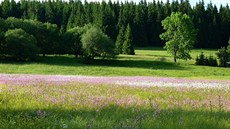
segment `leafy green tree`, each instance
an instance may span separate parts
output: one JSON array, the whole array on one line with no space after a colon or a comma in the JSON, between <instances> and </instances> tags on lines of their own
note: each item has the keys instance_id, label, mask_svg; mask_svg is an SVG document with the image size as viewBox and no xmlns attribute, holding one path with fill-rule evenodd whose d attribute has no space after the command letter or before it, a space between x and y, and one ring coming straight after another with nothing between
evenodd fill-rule
<instances>
[{"instance_id":1,"label":"leafy green tree","mask_svg":"<svg viewBox=\"0 0 230 129\"><path fill-rule=\"evenodd\" d=\"M83 55L86 62L86 63L90 63L90 61L96 57L108 58L116 56L115 55L115 51L114 53L115 47L115 46L112 40L98 28L96 27L92 27L85 32L82 36L81 42L82 40L82 46L84 51L84 55Z\"/></svg>"},{"instance_id":2,"label":"leafy green tree","mask_svg":"<svg viewBox=\"0 0 230 129\"><path fill-rule=\"evenodd\" d=\"M122 51L123 51L124 54L132 55L136 55L135 54L133 43L133 39L132 32L130 25L128 23L127 29L126 27L125 38Z\"/></svg>"},{"instance_id":3,"label":"leafy green tree","mask_svg":"<svg viewBox=\"0 0 230 129\"><path fill-rule=\"evenodd\" d=\"M172 14L162 21L162 25L164 28L165 32L160 35L160 38L163 40L167 40L166 45L164 48L173 56L175 64L178 58L188 60L186 59L191 59L190 52L191 48L193 48L193 46L196 40L196 36L197 32L193 25L192 21L188 15L180 13L181 12L177 13L173 12Z\"/></svg>"},{"instance_id":4,"label":"leafy green tree","mask_svg":"<svg viewBox=\"0 0 230 129\"><path fill-rule=\"evenodd\" d=\"M120 31L119 29L119 33L117 37L116 41L115 45L116 43L116 53L117 51L120 55L121 54L123 53L122 49L124 42L125 36L124 38L125 33L125 29L124 26L121 26Z\"/></svg>"},{"instance_id":5,"label":"leafy green tree","mask_svg":"<svg viewBox=\"0 0 230 129\"><path fill-rule=\"evenodd\" d=\"M84 31L83 32L83 27L75 27L69 30L63 35L64 41L61 45L60 51L64 49L64 52L66 52L62 54L68 53L66 54L72 54L76 56L74 57L78 57L78 55L82 55L82 48L81 37Z\"/></svg>"},{"instance_id":6,"label":"leafy green tree","mask_svg":"<svg viewBox=\"0 0 230 129\"><path fill-rule=\"evenodd\" d=\"M35 37L34 36L27 33L24 30L20 29L14 29L12 30L8 30L5 34L5 39L7 47L7 54L13 57L17 60L24 60L33 59L39 51L38 47L36 45L37 42Z\"/></svg>"}]
</instances>

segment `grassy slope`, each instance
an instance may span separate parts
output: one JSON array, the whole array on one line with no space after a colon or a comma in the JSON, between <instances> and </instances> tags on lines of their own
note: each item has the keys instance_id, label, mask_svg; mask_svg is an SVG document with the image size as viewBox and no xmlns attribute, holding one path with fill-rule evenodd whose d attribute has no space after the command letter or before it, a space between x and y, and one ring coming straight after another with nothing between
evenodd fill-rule
<instances>
[{"instance_id":1,"label":"grassy slope","mask_svg":"<svg viewBox=\"0 0 230 129\"><path fill-rule=\"evenodd\" d=\"M46 74L53 74L76 75L80 75L113 76L153 76L176 77L199 78L212 79L230 79L230 69L216 67L202 66L198 66L194 65L195 61L195 57L199 55L201 51L203 51L207 56L211 55L215 56L215 50L192 50L192 55L193 59L188 61L178 60L178 64L174 64L170 55L165 51L161 49L153 48L147 48L145 49L140 49L136 50L136 55L133 56L121 55L118 56L117 60L107 60L105 61L97 59L93 64L89 65L82 64L80 59L76 59L71 56L51 56L42 58L40 62L28 63L8 63L6 62L0 63L0 73L13 73Z\"/></svg>"},{"instance_id":2,"label":"grassy slope","mask_svg":"<svg viewBox=\"0 0 230 129\"><path fill-rule=\"evenodd\" d=\"M212 128L219 129L230 129L229 94L229 89L206 89L184 88L162 88L158 87L144 88L140 88L117 86L101 85L79 84L75 84L59 86L54 86L51 84L40 83L40 84L29 86L18 86L0 85L0 128L10 129L19 128L23 129L36 128L52 128L59 129L68 127L69 128L102 128L120 128L133 128L170 129L208 129Z\"/></svg>"}]
</instances>

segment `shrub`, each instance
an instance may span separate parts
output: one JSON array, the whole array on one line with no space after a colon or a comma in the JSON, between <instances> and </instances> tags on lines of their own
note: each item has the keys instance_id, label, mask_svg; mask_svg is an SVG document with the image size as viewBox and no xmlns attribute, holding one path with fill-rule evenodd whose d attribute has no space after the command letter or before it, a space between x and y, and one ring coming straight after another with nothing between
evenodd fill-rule
<instances>
[{"instance_id":1,"label":"shrub","mask_svg":"<svg viewBox=\"0 0 230 129\"><path fill-rule=\"evenodd\" d=\"M217 66L218 64L216 58L212 57L214 56L209 56L208 60L208 64L206 65L211 66Z\"/></svg>"},{"instance_id":2,"label":"shrub","mask_svg":"<svg viewBox=\"0 0 230 129\"><path fill-rule=\"evenodd\" d=\"M200 56L196 58L196 63L194 64L199 65L206 65L208 61L206 57L204 56L203 52L199 55Z\"/></svg>"},{"instance_id":3,"label":"shrub","mask_svg":"<svg viewBox=\"0 0 230 129\"><path fill-rule=\"evenodd\" d=\"M224 67L228 66L227 65L227 63L230 59L230 52L228 52L228 50L224 47L221 48L221 50L220 48L216 54L218 58L220 63L219 66Z\"/></svg>"},{"instance_id":4,"label":"shrub","mask_svg":"<svg viewBox=\"0 0 230 129\"><path fill-rule=\"evenodd\" d=\"M7 53L8 55L13 57L17 60L26 60L33 59L35 56L39 51L38 47L36 45L37 42L35 37L25 32L24 30L20 29L14 29L12 30L8 30L5 34L5 38L7 50Z\"/></svg>"},{"instance_id":5,"label":"shrub","mask_svg":"<svg viewBox=\"0 0 230 129\"><path fill-rule=\"evenodd\" d=\"M195 64L198 65L214 66L217 66L217 62L216 58L212 57L214 56L205 57L205 56L202 52L196 59L196 60Z\"/></svg>"}]
</instances>

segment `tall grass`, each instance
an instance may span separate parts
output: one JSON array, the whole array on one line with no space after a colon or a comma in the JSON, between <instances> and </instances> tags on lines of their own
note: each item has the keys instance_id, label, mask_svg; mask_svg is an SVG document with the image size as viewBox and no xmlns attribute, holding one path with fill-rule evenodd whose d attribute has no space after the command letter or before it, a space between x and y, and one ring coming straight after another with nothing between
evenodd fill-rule
<instances>
[{"instance_id":1,"label":"tall grass","mask_svg":"<svg viewBox=\"0 0 230 129\"><path fill-rule=\"evenodd\" d=\"M125 128L133 128L170 129L183 129L187 128L196 129L208 129L212 128L219 129L230 129L230 102L229 89L208 89L186 88L179 87L177 88L172 88L152 87L148 88L144 87L134 87L110 85L80 84L76 84L72 83L59 86L41 82L39 84L33 85L0 85L0 128L8 129L15 128L23 129L36 128L61 128L112 128L116 129Z\"/></svg>"}]
</instances>

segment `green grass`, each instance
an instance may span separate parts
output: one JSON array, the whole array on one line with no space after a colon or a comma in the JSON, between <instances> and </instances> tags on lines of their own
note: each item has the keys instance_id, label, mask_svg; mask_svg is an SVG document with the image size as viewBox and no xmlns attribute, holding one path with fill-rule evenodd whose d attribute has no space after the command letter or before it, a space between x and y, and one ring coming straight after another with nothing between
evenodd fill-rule
<instances>
[{"instance_id":1,"label":"green grass","mask_svg":"<svg viewBox=\"0 0 230 129\"><path fill-rule=\"evenodd\" d=\"M172 58L166 51L159 48L144 48L136 50L136 55L132 56L124 55L120 55L114 60L105 60L97 59L90 65L84 65L80 59L76 59L72 56L50 56L43 58L42 56L39 62L4 62L0 63L0 73L13 73L36 74L52 74L75 75L83 75L106 76L152 76L175 77L195 78L210 79L230 79L230 69L228 68L215 67L205 66L195 66L195 59L202 51L207 56L211 55L215 56L215 50L193 50L191 54L194 59L186 61L182 60L178 60L178 64L174 64Z\"/></svg>"},{"instance_id":2,"label":"green grass","mask_svg":"<svg viewBox=\"0 0 230 129\"><path fill-rule=\"evenodd\" d=\"M121 86L102 85L82 84L72 84L59 86L43 83L38 83L40 84L29 86L24 86L0 85L0 128L5 129L12 129L16 128L20 129L39 128L37 129L47 128L51 129L74 128L113 128L117 129L124 128L135 128L168 129L208 129L212 128L219 129L229 129L230 126L229 89L206 89L184 88L162 88L158 87L144 88L140 88Z\"/></svg>"}]
</instances>

